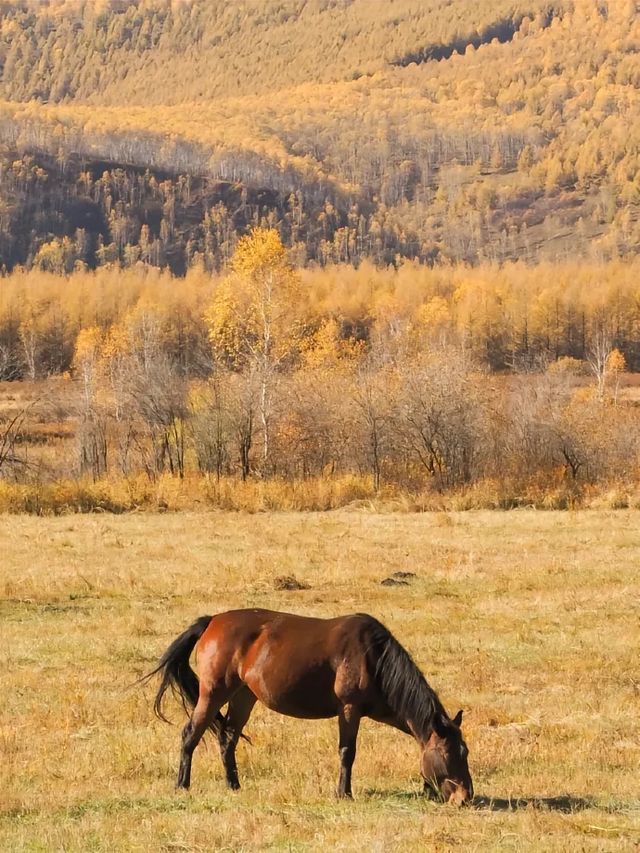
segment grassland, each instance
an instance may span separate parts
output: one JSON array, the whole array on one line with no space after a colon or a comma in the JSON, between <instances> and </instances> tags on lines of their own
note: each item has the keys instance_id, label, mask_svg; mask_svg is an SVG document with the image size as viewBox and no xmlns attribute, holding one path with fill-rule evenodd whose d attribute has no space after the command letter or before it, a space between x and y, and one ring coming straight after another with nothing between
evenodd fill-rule
<instances>
[{"instance_id":1,"label":"grassland","mask_svg":"<svg viewBox=\"0 0 640 853\"><path fill-rule=\"evenodd\" d=\"M0 849L5 850L487 850L635 850L640 842L640 674L638 669L640 517L636 511L556 513L536 512L390 515L344 511L322 514L273 514L181 513L45 517L1 516L0 611ZM243 790L235 795L224 790L217 752L212 742L196 751L191 794L173 793L179 731L152 719L151 688L130 687L193 617L231 607L257 605L327 615L365 609L381 617L412 652L451 712L464 707L477 807L458 811L420 798L417 749L410 739L372 723L364 725L355 770L355 802L342 804L332 797L337 773L336 722L301 722L256 709L247 729L254 743L238 749ZM308 591L275 591L274 576L290 573L310 584ZM398 569L418 573L410 586L382 587L379 581Z\"/></svg>"}]
</instances>

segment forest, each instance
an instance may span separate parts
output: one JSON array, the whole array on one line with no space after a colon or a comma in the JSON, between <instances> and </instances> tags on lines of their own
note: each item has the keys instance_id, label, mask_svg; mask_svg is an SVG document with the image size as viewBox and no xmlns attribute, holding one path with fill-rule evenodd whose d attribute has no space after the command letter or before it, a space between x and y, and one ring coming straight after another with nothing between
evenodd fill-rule
<instances>
[{"instance_id":1,"label":"forest","mask_svg":"<svg viewBox=\"0 0 640 853\"><path fill-rule=\"evenodd\" d=\"M32 157L63 196L84 194L79 177L89 171L94 181L106 170L149 170L156 181L238 183L241 192L274 194L258 214L260 223L278 228L287 246L297 243L301 262L358 264L362 256L387 265L399 257L472 263L487 261L625 257L637 251L639 239L639 15L634 1L577 0L482 3L399 0L380 9L365 0L228 4L209 1L176 3L148 0L110 3L3 3L0 32L0 142L4 146L2 175L17 158ZM32 230L31 246L2 256L4 266L29 264L52 237L74 237L63 212L57 224L47 219ZM161 221L134 210L126 233L134 247L143 223L157 240ZM21 199L7 186L0 195L5 232L21 214ZM181 271L189 258L173 249L146 261ZM105 245L122 241L101 222L95 226ZM179 227L188 231L197 212L191 210ZM247 230L245 215L233 227L239 236Z\"/></svg>"},{"instance_id":2,"label":"forest","mask_svg":"<svg viewBox=\"0 0 640 853\"><path fill-rule=\"evenodd\" d=\"M0 368L4 400L0 434L0 472L6 481L28 484L87 478L95 483L121 478L303 483L354 477L368 495L392 487L412 494L483 493L495 503L541 502L556 491L569 504L590 488L633 491L638 462L635 372L640 369L640 300L637 253L640 240L639 12L635 2L595 0L492 2L398 0L383 6L360 0L284 0L264 4L130 0L95 2L0 3Z\"/></svg>"},{"instance_id":3,"label":"forest","mask_svg":"<svg viewBox=\"0 0 640 853\"><path fill-rule=\"evenodd\" d=\"M380 270L371 263L302 269L294 267L276 229L256 228L240 239L224 271L213 276L199 263L180 278L141 264L124 270L114 264L64 275L38 270L16 272L5 278L0 331L0 366L6 379L29 379L31 392L12 392L6 383L0 466L6 479L28 484L87 478L96 483L142 476L152 485L167 476L198 483L238 481L309 483L355 477L355 493L376 494L387 487L413 494L473 493L478 504L542 503L555 493L561 506L581 500L586 488L633 490L638 456L638 399L628 369L637 366L640 349L640 308L637 261L571 264L429 267L412 261Z\"/></svg>"}]
</instances>

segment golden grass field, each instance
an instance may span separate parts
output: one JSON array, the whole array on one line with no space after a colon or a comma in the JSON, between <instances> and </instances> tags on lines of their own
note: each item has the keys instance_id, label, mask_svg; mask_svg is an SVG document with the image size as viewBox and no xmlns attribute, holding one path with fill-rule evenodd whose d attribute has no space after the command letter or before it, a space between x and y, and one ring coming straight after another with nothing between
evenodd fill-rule
<instances>
[{"instance_id":1,"label":"golden grass field","mask_svg":"<svg viewBox=\"0 0 640 853\"><path fill-rule=\"evenodd\" d=\"M640 843L640 572L640 513L627 511L395 514L340 511L322 514L182 513L37 517L0 515L0 850L116 851L301 850L395 851L430 850L637 850ZM258 707L246 728L254 743L238 748L242 792L225 790L217 750L210 738L195 753L192 792L173 793L180 730L155 720L151 708L154 687L130 686L197 615L253 604L323 616L365 610L381 618L411 652L451 713L462 707L478 804L460 811L420 797L418 746L400 733L369 722L362 726L354 774L354 802L338 802L333 795L338 769L336 721L308 722L284 718ZM308 591L275 591L274 576L291 573L311 585ZM411 586L383 587L379 582L396 569L418 573Z\"/></svg>"}]
</instances>

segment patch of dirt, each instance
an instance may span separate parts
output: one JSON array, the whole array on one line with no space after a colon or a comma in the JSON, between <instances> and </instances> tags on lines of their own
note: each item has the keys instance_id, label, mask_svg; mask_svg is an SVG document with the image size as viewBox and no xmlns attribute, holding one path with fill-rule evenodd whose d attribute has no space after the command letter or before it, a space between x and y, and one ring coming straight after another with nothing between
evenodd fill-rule
<instances>
[{"instance_id":1,"label":"patch of dirt","mask_svg":"<svg viewBox=\"0 0 640 853\"><path fill-rule=\"evenodd\" d=\"M304 582L300 581L292 575L285 575L281 576L277 576L273 582L274 589L280 591L284 590L288 591L295 590L302 590L311 589L310 585Z\"/></svg>"}]
</instances>

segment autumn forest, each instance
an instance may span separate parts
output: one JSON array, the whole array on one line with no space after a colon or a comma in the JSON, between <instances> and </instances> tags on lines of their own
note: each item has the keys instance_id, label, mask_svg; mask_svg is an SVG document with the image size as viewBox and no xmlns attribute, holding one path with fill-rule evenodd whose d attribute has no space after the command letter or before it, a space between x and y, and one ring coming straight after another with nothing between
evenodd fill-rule
<instances>
[{"instance_id":1,"label":"autumn forest","mask_svg":"<svg viewBox=\"0 0 640 853\"><path fill-rule=\"evenodd\" d=\"M634 0L452 0L223 2L219 0L112 0L108 2L0 2L0 505L48 512L77 502L128 507L162 499L160 484L183 483L199 499L227 505L233 488L275 489L270 499L321 507L378 496L426 507L454 497L463 506L569 506L608 495L614 505L639 501L640 403L634 374L640 370L640 65L640 13Z\"/></svg>"}]
</instances>

